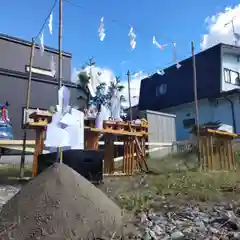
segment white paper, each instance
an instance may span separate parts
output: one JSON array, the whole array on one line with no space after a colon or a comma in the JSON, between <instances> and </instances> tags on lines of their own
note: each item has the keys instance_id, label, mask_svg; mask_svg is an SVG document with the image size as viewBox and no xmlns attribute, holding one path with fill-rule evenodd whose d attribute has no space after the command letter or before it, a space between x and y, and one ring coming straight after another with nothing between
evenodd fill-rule
<instances>
[{"instance_id":1,"label":"white paper","mask_svg":"<svg viewBox=\"0 0 240 240\"><path fill-rule=\"evenodd\" d=\"M82 149L84 148L84 144L83 139L81 136L82 135L81 130L78 125L73 125L75 126L69 126L64 130L68 133L69 139L69 144L71 149Z\"/></svg>"},{"instance_id":2,"label":"white paper","mask_svg":"<svg viewBox=\"0 0 240 240\"><path fill-rule=\"evenodd\" d=\"M121 121L120 113L121 109L121 105L119 93L116 91L115 91L111 99L111 106L112 118L115 120Z\"/></svg>"},{"instance_id":3,"label":"white paper","mask_svg":"<svg viewBox=\"0 0 240 240\"><path fill-rule=\"evenodd\" d=\"M76 128L75 134L77 138L76 140L76 144L72 144L71 147L73 149L84 149L84 113L73 108L72 111L72 115L75 120L76 120L76 124L75 124L72 126Z\"/></svg>"},{"instance_id":4,"label":"white paper","mask_svg":"<svg viewBox=\"0 0 240 240\"><path fill-rule=\"evenodd\" d=\"M51 149L51 151L55 151L57 147L76 149L84 149L84 114L76 109L69 107L70 92L67 88L63 86L59 91L58 97L59 103L57 106L57 111L52 117L52 121L47 127L46 135L45 146Z\"/></svg>"},{"instance_id":5,"label":"white paper","mask_svg":"<svg viewBox=\"0 0 240 240\"><path fill-rule=\"evenodd\" d=\"M52 12L49 18L49 22L48 24L49 30L49 32L52 36L52 32L53 26L52 27L53 24L53 12Z\"/></svg>"},{"instance_id":6,"label":"white paper","mask_svg":"<svg viewBox=\"0 0 240 240\"><path fill-rule=\"evenodd\" d=\"M233 126L225 124L221 124L219 128L218 129L218 130L223 131L230 132L228 133L233 133Z\"/></svg>"},{"instance_id":7,"label":"white paper","mask_svg":"<svg viewBox=\"0 0 240 240\"><path fill-rule=\"evenodd\" d=\"M70 101L70 92L68 88L64 86L63 86L59 89L58 94L58 99L59 111L61 111L65 112L67 109L69 105Z\"/></svg>"},{"instance_id":8,"label":"white paper","mask_svg":"<svg viewBox=\"0 0 240 240\"><path fill-rule=\"evenodd\" d=\"M70 146L68 132L54 124L49 124L47 128L46 135L45 146L48 147L61 147Z\"/></svg>"},{"instance_id":9,"label":"white paper","mask_svg":"<svg viewBox=\"0 0 240 240\"><path fill-rule=\"evenodd\" d=\"M99 114L101 113L99 113L96 118L95 125L96 128L101 129L103 128L103 120L101 115Z\"/></svg>"},{"instance_id":10,"label":"white paper","mask_svg":"<svg viewBox=\"0 0 240 240\"><path fill-rule=\"evenodd\" d=\"M40 50L42 56L44 53L44 33L42 32L40 36Z\"/></svg>"},{"instance_id":11,"label":"white paper","mask_svg":"<svg viewBox=\"0 0 240 240\"><path fill-rule=\"evenodd\" d=\"M69 113L67 113L61 118L60 123L65 125L67 126L76 124L77 120L78 119L75 119L73 115Z\"/></svg>"}]
</instances>

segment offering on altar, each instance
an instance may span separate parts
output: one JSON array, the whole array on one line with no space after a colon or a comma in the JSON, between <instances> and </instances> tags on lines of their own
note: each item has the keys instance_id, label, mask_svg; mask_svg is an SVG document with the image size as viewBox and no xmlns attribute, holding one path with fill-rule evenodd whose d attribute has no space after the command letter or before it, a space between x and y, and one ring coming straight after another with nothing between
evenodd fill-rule
<instances>
[{"instance_id":1,"label":"offering on altar","mask_svg":"<svg viewBox=\"0 0 240 240\"><path fill-rule=\"evenodd\" d=\"M108 120L110 116L110 112L109 111L106 107L107 106L102 105L100 109L100 111L97 115L95 125L96 123L96 128L102 129L103 127L103 121Z\"/></svg>"},{"instance_id":2,"label":"offering on altar","mask_svg":"<svg viewBox=\"0 0 240 240\"><path fill-rule=\"evenodd\" d=\"M121 106L120 95L118 91L116 90L114 90L111 100L111 112L112 120L118 121L122 121L121 116L120 118Z\"/></svg>"},{"instance_id":3,"label":"offering on altar","mask_svg":"<svg viewBox=\"0 0 240 240\"><path fill-rule=\"evenodd\" d=\"M70 97L70 93L68 89L63 85L58 92L58 104L56 107L57 111L52 115L52 121L47 127L45 145L52 152L57 151L57 148L60 147L66 149L84 149L84 116L83 112L79 111L76 109L72 108L69 104Z\"/></svg>"}]
</instances>

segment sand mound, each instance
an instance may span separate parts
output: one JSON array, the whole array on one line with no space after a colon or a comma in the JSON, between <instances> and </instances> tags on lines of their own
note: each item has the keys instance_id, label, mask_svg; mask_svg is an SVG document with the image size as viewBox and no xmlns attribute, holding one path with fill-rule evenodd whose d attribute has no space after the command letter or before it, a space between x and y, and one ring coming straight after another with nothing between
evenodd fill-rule
<instances>
[{"instance_id":1,"label":"sand mound","mask_svg":"<svg viewBox=\"0 0 240 240\"><path fill-rule=\"evenodd\" d=\"M16 195L4 206L0 215L0 240L11 239L23 240L32 239L56 239L60 240L71 239L89 239L100 238L111 239L112 235L120 230L122 224L121 209L102 192L80 175L64 164L55 164L49 168L21 189L21 191Z\"/></svg>"}]
</instances>

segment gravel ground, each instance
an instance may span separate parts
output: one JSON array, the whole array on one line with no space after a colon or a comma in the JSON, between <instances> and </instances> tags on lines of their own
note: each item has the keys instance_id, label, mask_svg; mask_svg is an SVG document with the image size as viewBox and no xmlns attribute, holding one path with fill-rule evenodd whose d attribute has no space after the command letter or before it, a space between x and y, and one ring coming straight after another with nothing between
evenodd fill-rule
<instances>
[{"instance_id":1,"label":"gravel ground","mask_svg":"<svg viewBox=\"0 0 240 240\"><path fill-rule=\"evenodd\" d=\"M21 185L0 185L0 208L10 199L21 189Z\"/></svg>"},{"instance_id":2,"label":"gravel ground","mask_svg":"<svg viewBox=\"0 0 240 240\"><path fill-rule=\"evenodd\" d=\"M116 201L124 210L127 219L124 231L124 240L128 239L161 240L181 239L212 240L221 240L240 239L240 172L205 173L203 174L192 172L167 174L152 176L121 177L105 178L105 184L98 187L112 199ZM11 184L0 184L0 207L20 190L22 184L9 185Z\"/></svg>"}]
</instances>

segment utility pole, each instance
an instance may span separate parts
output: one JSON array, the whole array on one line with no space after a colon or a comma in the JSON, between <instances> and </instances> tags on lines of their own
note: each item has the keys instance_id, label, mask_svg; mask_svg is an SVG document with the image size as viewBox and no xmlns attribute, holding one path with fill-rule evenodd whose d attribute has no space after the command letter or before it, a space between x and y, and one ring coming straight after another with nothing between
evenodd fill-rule
<instances>
[{"instance_id":1,"label":"utility pole","mask_svg":"<svg viewBox=\"0 0 240 240\"><path fill-rule=\"evenodd\" d=\"M132 113L131 98L131 94L130 89L131 91L130 83L131 79L129 78L131 78L131 74L129 70L128 70L127 74L128 78L128 90L129 104L129 109L130 121L132 121Z\"/></svg>"},{"instance_id":2,"label":"utility pole","mask_svg":"<svg viewBox=\"0 0 240 240\"><path fill-rule=\"evenodd\" d=\"M195 111L195 115L197 131L197 150L198 164L200 165L201 158L200 151L200 132L199 121L198 104L197 84L196 66L195 53L194 41L192 41L191 44L192 55L193 65L193 71L194 89L194 93Z\"/></svg>"},{"instance_id":3,"label":"utility pole","mask_svg":"<svg viewBox=\"0 0 240 240\"><path fill-rule=\"evenodd\" d=\"M234 38L234 45L237 46L236 32L235 31L234 20L236 17L235 16L230 20L232 21L230 21L223 26L225 27L229 25L230 23L232 27L232 30Z\"/></svg>"},{"instance_id":4,"label":"utility pole","mask_svg":"<svg viewBox=\"0 0 240 240\"><path fill-rule=\"evenodd\" d=\"M26 144L27 132L26 125L28 117L28 113L30 104L31 83L32 73L33 60L34 56L35 44L35 40L36 39L32 38L31 50L30 54L28 74L28 82L27 89L26 102L26 106L24 120L24 126L23 145L21 157L20 170L20 178L23 178L24 176L25 155L26 149Z\"/></svg>"}]
</instances>

